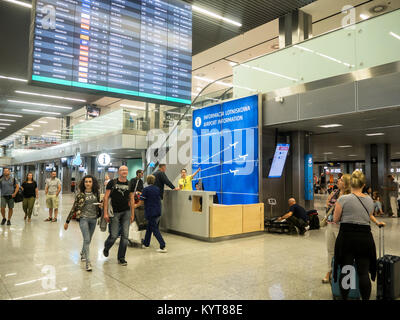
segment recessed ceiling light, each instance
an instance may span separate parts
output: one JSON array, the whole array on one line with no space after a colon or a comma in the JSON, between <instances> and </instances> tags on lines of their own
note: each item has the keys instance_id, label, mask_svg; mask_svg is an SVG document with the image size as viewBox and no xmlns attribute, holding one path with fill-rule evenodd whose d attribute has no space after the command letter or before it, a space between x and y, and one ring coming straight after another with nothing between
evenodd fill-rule
<instances>
[{"instance_id":1,"label":"recessed ceiling light","mask_svg":"<svg viewBox=\"0 0 400 320\"><path fill-rule=\"evenodd\" d=\"M387 7L386 5L377 5L375 6L370 9L369 8L369 12L374 13L379 13L384 11L388 8Z\"/></svg>"},{"instance_id":2,"label":"recessed ceiling light","mask_svg":"<svg viewBox=\"0 0 400 320\"><path fill-rule=\"evenodd\" d=\"M192 7L193 11L201 13L206 15L231 24L236 26L240 27L243 25L240 23L227 18L221 16L215 13L211 12L207 10L194 5L192 5Z\"/></svg>"},{"instance_id":3,"label":"recessed ceiling light","mask_svg":"<svg viewBox=\"0 0 400 320\"><path fill-rule=\"evenodd\" d=\"M19 115L11 114L0 113L0 116L15 117L21 118L24 116Z\"/></svg>"},{"instance_id":4,"label":"recessed ceiling light","mask_svg":"<svg viewBox=\"0 0 400 320\"><path fill-rule=\"evenodd\" d=\"M32 125L32 127L42 127L39 125Z\"/></svg>"},{"instance_id":5,"label":"recessed ceiling light","mask_svg":"<svg viewBox=\"0 0 400 320\"><path fill-rule=\"evenodd\" d=\"M371 134L366 134L366 136L382 136L386 134L384 133L369 133Z\"/></svg>"},{"instance_id":6,"label":"recessed ceiling light","mask_svg":"<svg viewBox=\"0 0 400 320\"><path fill-rule=\"evenodd\" d=\"M11 124L7 123L0 123L0 126L11 126Z\"/></svg>"},{"instance_id":7,"label":"recessed ceiling light","mask_svg":"<svg viewBox=\"0 0 400 320\"><path fill-rule=\"evenodd\" d=\"M22 111L26 112L39 113L48 114L59 115L62 113L53 112L43 111L37 110L27 109L22 109Z\"/></svg>"},{"instance_id":8,"label":"recessed ceiling light","mask_svg":"<svg viewBox=\"0 0 400 320\"><path fill-rule=\"evenodd\" d=\"M234 62L229 62L230 66L234 67L235 66L239 64L235 62Z\"/></svg>"},{"instance_id":9,"label":"recessed ceiling light","mask_svg":"<svg viewBox=\"0 0 400 320\"><path fill-rule=\"evenodd\" d=\"M46 117L46 119L52 119L57 120L59 118L53 117Z\"/></svg>"},{"instance_id":10,"label":"recessed ceiling light","mask_svg":"<svg viewBox=\"0 0 400 320\"><path fill-rule=\"evenodd\" d=\"M13 100L6 100L9 102L21 104L32 105L48 107L64 109L73 109L72 107L64 106L52 105L40 103L36 103L23 101Z\"/></svg>"},{"instance_id":11,"label":"recessed ceiling light","mask_svg":"<svg viewBox=\"0 0 400 320\"><path fill-rule=\"evenodd\" d=\"M364 20L368 19L370 17L368 15L364 14L360 14L360 18Z\"/></svg>"},{"instance_id":12,"label":"recessed ceiling light","mask_svg":"<svg viewBox=\"0 0 400 320\"><path fill-rule=\"evenodd\" d=\"M15 92L20 94L31 95L45 97L59 99L67 100L72 101L82 102L86 102L86 100L80 99L70 98L66 97L58 96L49 95L36 93L30 92L28 92L16 90Z\"/></svg>"},{"instance_id":13,"label":"recessed ceiling light","mask_svg":"<svg viewBox=\"0 0 400 320\"><path fill-rule=\"evenodd\" d=\"M349 145L345 145L341 146L338 146L338 148L350 148L353 146Z\"/></svg>"},{"instance_id":14,"label":"recessed ceiling light","mask_svg":"<svg viewBox=\"0 0 400 320\"><path fill-rule=\"evenodd\" d=\"M48 124L48 122L46 121L37 121L40 123L44 124Z\"/></svg>"},{"instance_id":15,"label":"recessed ceiling light","mask_svg":"<svg viewBox=\"0 0 400 320\"><path fill-rule=\"evenodd\" d=\"M330 124L326 125L319 125L319 127L324 128L329 128L340 127L343 125L339 124Z\"/></svg>"},{"instance_id":16,"label":"recessed ceiling light","mask_svg":"<svg viewBox=\"0 0 400 320\"><path fill-rule=\"evenodd\" d=\"M25 130L33 131L35 129L31 128L26 128Z\"/></svg>"}]
</instances>

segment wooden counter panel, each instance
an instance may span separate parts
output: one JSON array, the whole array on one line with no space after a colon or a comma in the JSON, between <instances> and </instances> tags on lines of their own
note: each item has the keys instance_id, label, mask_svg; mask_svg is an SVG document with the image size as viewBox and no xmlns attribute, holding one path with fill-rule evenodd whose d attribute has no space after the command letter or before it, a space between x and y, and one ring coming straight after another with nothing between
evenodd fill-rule
<instances>
[{"instance_id":1,"label":"wooden counter panel","mask_svg":"<svg viewBox=\"0 0 400 320\"><path fill-rule=\"evenodd\" d=\"M240 234L242 233L243 207L242 205L225 206L221 205L214 205L210 207L210 236L211 238Z\"/></svg>"},{"instance_id":2,"label":"wooden counter panel","mask_svg":"<svg viewBox=\"0 0 400 320\"><path fill-rule=\"evenodd\" d=\"M243 233L262 231L264 230L264 203L258 203L260 204L243 205Z\"/></svg>"}]
</instances>

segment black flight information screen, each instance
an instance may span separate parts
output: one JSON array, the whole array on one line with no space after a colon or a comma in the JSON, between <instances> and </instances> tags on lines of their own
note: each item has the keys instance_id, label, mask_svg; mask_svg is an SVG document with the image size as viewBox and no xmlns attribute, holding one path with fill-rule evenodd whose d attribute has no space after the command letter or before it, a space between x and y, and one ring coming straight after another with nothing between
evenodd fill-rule
<instances>
[{"instance_id":1,"label":"black flight information screen","mask_svg":"<svg viewBox=\"0 0 400 320\"><path fill-rule=\"evenodd\" d=\"M117 94L159 100L167 104L191 104L192 38L192 16L191 5L179 0L35 0L33 4L31 35L31 83L40 82L112 93Z\"/></svg>"}]
</instances>

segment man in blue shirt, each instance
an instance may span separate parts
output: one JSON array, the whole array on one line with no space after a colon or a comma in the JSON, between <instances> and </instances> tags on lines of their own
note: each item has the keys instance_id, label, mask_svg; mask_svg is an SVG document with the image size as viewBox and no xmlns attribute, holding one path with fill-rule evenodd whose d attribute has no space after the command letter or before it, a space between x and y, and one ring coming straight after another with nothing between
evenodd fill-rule
<instances>
[{"instance_id":1,"label":"man in blue shirt","mask_svg":"<svg viewBox=\"0 0 400 320\"><path fill-rule=\"evenodd\" d=\"M11 225L10 221L13 213L14 203L14 199L19 189L19 185L15 178L10 177L10 171L8 168L4 168L3 175L0 179L1 201L1 213L3 218L0 225L4 225L7 221L7 225ZM9 209L8 214L8 221L5 217L5 211L7 205Z\"/></svg>"},{"instance_id":2,"label":"man in blue shirt","mask_svg":"<svg viewBox=\"0 0 400 320\"><path fill-rule=\"evenodd\" d=\"M302 235L309 229L308 224L308 217L306 212L304 208L297 204L295 199L294 198L290 198L288 202L290 207L288 213L287 213L283 216L277 219L278 222L283 220L286 219L286 220L291 227L297 227L299 230L299 234Z\"/></svg>"},{"instance_id":3,"label":"man in blue shirt","mask_svg":"<svg viewBox=\"0 0 400 320\"><path fill-rule=\"evenodd\" d=\"M158 225L161 215L161 196L160 189L156 186L154 184L156 180L156 177L152 175L148 175L146 181L149 186L143 189L140 199L139 203L135 205L135 209L140 206L144 204L145 208L145 217L148 222L146 233L142 246L144 248L148 248L150 244L152 232L160 244L160 249L157 250L157 252L166 253L167 251L165 242L159 230Z\"/></svg>"}]
</instances>

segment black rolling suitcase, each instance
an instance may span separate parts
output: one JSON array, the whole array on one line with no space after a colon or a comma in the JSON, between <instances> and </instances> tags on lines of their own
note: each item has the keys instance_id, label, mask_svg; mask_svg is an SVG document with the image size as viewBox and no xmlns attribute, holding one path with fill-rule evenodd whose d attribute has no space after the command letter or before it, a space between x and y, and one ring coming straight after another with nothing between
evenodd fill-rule
<instances>
[{"instance_id":1,"label":"black rolling suitcase","mask_svg":"<svg viewBox=\"0 0 400 320\"><path fill-rule=\"evenodd\" d=\"M265 220L265 231L272 233L288 233L290 232L290 228L288 223L286 222L288 221L283 221L277 222L276 219L278 218L271 218L273 219L268 218L266 219Z\"/></svg>"},{"instance_id":2,"label":"black rolling suitcase","mask_svg":"<svg viewBox=\"0 0 400 320\"><path fill-rule=\"evenodd\" d=\"M380 226L379 237L379 258L377 261L377 300L392 300L396 299L400 297L400 257L391 255L385 255L384 244L384 232ZM383 247L383 257L381 254L381 247Z\"/></svg>"}]
</instances>

